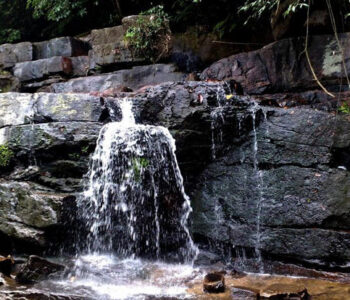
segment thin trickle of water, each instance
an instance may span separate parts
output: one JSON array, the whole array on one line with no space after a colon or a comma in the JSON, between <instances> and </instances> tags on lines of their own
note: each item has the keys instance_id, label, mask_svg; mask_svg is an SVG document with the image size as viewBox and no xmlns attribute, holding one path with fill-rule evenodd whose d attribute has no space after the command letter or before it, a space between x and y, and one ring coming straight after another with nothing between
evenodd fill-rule
<instances>
[{"instance_id":1,"label":"thin trickle of water","mask_svg":"<svg viewBox=\"0 0 350 300\"><path fill-rule=\"evenodd\" d=\"M106 124L101 130L93 156L85 190L78 204L81 221L88 229L87 244L87 253L110 253L114 251L126 257L134 257L143 256L154 259L167 258L188 262L195 258L198 251L191 238L187 226L187 221L191 210L190 201L184 190L182 176L179 169L175 154L175 142L167 129L159 126L136 125L132 110L132 103L124 99L120 105L123 117L122 121Z\"/></svg>"},{"instance_id":2,"label":"thin trickle of water","mask_svg":"<svg viewBox=\"0 0 350 300\"><path fill-rule=\"evenodd\" d=\"M245 249L240 247L236 247L238 248L235 248L235 258L236 256L234 267L237 270L244 270L246 269L246 265L247 257Z\"/></svg>"},{"instance_id":3,"label":"thin trickle of water","mask_svg":"<svg viewBox=\"0 0 350 300\"><path fill-rule=\"evenodd\" d=\"M263 188L264 184L263 179L263 171L259 169L259 164L257 156L258 154L258 142L256 128L256 115L259 108L258 104L255 102L251 109L252 122L253 134L253 147L252 151L253 155L253 164L254 172L257 184L258 198L257 207L256 230L256 236L255 251L260 272L263 273L264 270L262 261L262 257L260 249L261 245L261 220L262 206L264 201Z\"/></svg>"},{"instance_id":4,"label":"thin trickle of water","mask_svg":"<svg viewBox=\"0 0 350 300\"><path fill-rule=\"evenodd\" d=\"M220 93L224 92L218 87L216 94L216 103L217 107L214 108L211 112L211 148L212 160L215 160L217 156L217 144L221 144L223 141L223 127L225 123L225 119L224 114L223 112L224 108L221 101L224 97L225 96Z\"/></svg>"}]
</instances>

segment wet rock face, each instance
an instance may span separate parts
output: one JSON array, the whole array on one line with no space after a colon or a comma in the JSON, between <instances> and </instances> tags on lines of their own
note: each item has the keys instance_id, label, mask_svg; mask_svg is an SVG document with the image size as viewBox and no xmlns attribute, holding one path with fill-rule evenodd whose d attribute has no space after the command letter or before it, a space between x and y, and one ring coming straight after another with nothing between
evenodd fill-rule
<instances>
[{"instance_id":1,"label":"wet rock face","mask_svg":"<svg viewBox=\"0 0 350 300\"><path fill-rule=\"evenodd\" d=\"M280 92L300 90L307 90L317 87L304 53L304 38L294 38L278 41L266 46L259 50L234 55L216 62L202 73L201 79L224 80L233 79L240 83L247 94L260 94L270 92ZM334 36L326 35L320 36L311 36L308 49L313 66L318 77L324 85L337 85L341 78L345 80L345 74L342 67L342 58L337 46ZM340 35L340 40L341 44L344 49L348 48L349 38L349 34L345 33ZM344 58L348 65L348 53L344 53ZM324 48L319 46L324 44Z\"/></svg>"},{"instance_id":2,"label":"wet rock face","mask_svg":"<svg viewBox=\"0 0 350 300\"><path fill-rule=\"evenodd\" d=\"M235 246L254 252L256 246L266 255L283 260L294 260L305 263L318 261L324 267L339 266L350 259L349 208L350 123L346 115L328 113L333 104L322 111L313 110L314 105L329 105L328 100L320 97L319 92L312 92L312 96L304 94L305 102L288 101L279 94L255 97L234 95L226 98L234 92L229 84L210 82L177 82L152 86L128 95L133 98L133 110L138 123L166 126L176 140L178 162L185 180L186 192L190 194L193 208L192 233L203 248L215 252L220 244L227 250ZM4 185L14 185L15 191L7 191L12 202L28 208L28 214L22 215L4 200L4 212L12 212L2 217L0 236L9 241L10 248L19 241L44 248L48 246L47 233L60 222L59 212L56 218L41 220L51 209L56 210L41 194L70 196L81 189L81 177L87 172L90 153L94 150L97 137L104 122L120 121L119 98L103 98L80 94L36 94L32 95L11 93L0 96L0 141L14 152L10 165L3 169L1 175L6 181ZM41 212L39 220L34 213L30 216L29 210L35 198ZM259 241L257 245L257 219L260 219ZM24 194L25 200L18 201L17 195ZM256 107L254 100L263 104ZM258 203L262 209L259 214Z\"/></svg>"},{"instance_id":3,"label":"wet rock face","mask_svg":"<svg viewBox=\"0 0 350 300\"><path fill-rule=\"evenodd\" d=\"M257 248L271 255L303 261L312 260L321 260L325 263L332 262L336 264L350 260L350 254L347 250L349 246L348 222L346 217L349 213L349 194L347 188L349 184L349 172L340 167L342 163L338 161L335 165L331 148L346 147L350 142L348 132L350 123L346 117L336 118L331 114L300 108L286 110L264 107L266 118L259 117L259 111L256 112L256 134L253 130L241 135L236 145L231 144L217 159L206 168L199 178L197 187L193 190L192 197L194 211L193 232L200 237L216 242L249 248ZM261 239L256 242L258 233ZM259 233L257 227L259 221Z\"/></svg>"}]
</instances>

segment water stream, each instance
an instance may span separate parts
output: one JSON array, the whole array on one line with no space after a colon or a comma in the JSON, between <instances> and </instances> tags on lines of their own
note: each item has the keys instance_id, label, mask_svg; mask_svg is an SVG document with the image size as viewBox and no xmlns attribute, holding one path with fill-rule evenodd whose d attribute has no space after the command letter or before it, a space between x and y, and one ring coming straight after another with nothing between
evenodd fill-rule
<instances>
[{"instance_id":1,"label":"water stream","mask_svg":"<svg viewBox=\"0 0 350 300\"><path fill-rule=\"evenodd\" d=\"M259 170L259 162L257 157L258 153L258 141L256 127L256 118L259 107L255 102L251 109L252 122L253 134L253 147L252 151L253 155L253 163L254 173L256 180L256 186L258 194L257 208L256 227L256 234L255 251L259 268L260 273L264 273L264 269L262 261L262 257L260 249L261 247L261 218L262 208L264 200L263 189L264 185L263 176L263 170Z\"/></svg>"}]
</instances>

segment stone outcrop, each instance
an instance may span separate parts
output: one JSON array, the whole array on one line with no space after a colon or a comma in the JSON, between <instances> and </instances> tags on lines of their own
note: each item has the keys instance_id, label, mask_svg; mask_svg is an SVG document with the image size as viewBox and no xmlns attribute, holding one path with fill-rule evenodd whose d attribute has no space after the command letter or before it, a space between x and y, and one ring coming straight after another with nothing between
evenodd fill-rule
<instances>
[{"instance_id":1,"label":"stone outcrop","mask_svg":"<svg viewBox=\"0 0 350 300\"><path fill-rule=\"evenodd\" d=\"M174 82L185 80L185 73L177 72L175 66L170 64L156 64L154 65L138 66L131 69L117 71L110 73L86 77L72 79L66 82L52 84L50 90L55 93L94 93L92 92L106 93L121 92L124 88L128 88L128 90L136 90L145 86L155 85L160 83L169 81Z\"/></svg>"},{"instance_id":2,"label":"stone outcrop","mask_svg":"<svg viewBox=\"0 0 350 300\"><path fill-rule=\"evenodd\" d=\"M48 234L61 223L62 200L69 195L81 189L81 177L87 172L88 164L88 155L93 149L102 124L100 121L106 121L109 117L104 104L100 98L87 95L61 94L32 94L6 93L0 95L1 110L0 117L0 144L5 148L0 151L0 155L5 155L4 151L8 151L10 162L0 167L2 180L0 184L0 233L1 239L6 242L0 244L0 251L6 253L18 252L23 251L33 253L38 253L47 248L50 240L57 238L54 233Z\"/></svg>"},{"instance_id":3,"label":"stone outcrop","mask_svg":"<svg viewBox=\"0 0 350 300\"><path fill-rule=\"evenodd\" d=\"M288 109L269 106L257 106L259 98L236 96L227 101L226 96L230 91L223 85L212 83L189 83L185 84L168 84L151 88L135 99L135 111L138 118L143 122L162 125L168 127L176 139L178 147L177 156L190 193L194 210L192 231L198 241L205 241L211 244L233 245L247 249L258 249L264 253L281 258L305 262L319 260L322 266L339 265L350 260L348 227L349 201L348 193L350 161L347 152L350 145L350 123L346 115L339 115L310 109L308 105L295 107ZM219 112L222 117L216 118L213 111ZM216 159L212 158L212 150L215 149Z\"/></svg>"},{"instance_id":4,"label":"stone outcrop","mask_svg":"<svg viewBox=\"0 0 350 300\"><path fill-rule=\"evenodd\" d=\"M177 82L153 86L133 94L131 98L136 119L140 123L166 126L176 139L178 160L185 179L186 188L192 199L193 212L192 233L202 248L215 252L218 248L208 246L219 243L223 247L235 246L248 251L260 250L264 255L306 263L316 260L324 267L343 264L350 259L349 247L350 243L349 227L350 203L348 194L350 161L347 153L350 146L350 123L346 115L334 115L327 110L321 111L311 109L313 101L295 102L289 106L277 101L278 97L266 95L255 97L232 95L230 84L210 82ZM11 214L3 216L0 226L1 234L14 243L19 240L43 248L48 246L47 231L61 225L62 199L81 190L81 179L88 167L88 157L93 150L100 129L104 122L120 119L118 98L103 98L80 94L24 94L8 93L0 96L1 144L7 145L14 154L9 165L4 170L3 188L9 189L14 201L18 201L16 193L23 194L21 207L32 208L31 199L40 199L45 193L45 200L35 202L40 216L28 213L24 215L3 205ZM320 98L315 91L315 99Z\"/></svg>"},{"instance_id":5,"label":"stone outcrop","mask_svg":"<svg viewBox=\"0 0 350 300\"><path fill-rule=\"evenodd\" d=\"M318 88L317 84L313 76L305 55L305 38L290 38L273 43L255 51L234 55L223 59L213 64L202 73L201 79L206 80L227 80L232 79L242 86L243 90L248 94L256 94L302 90L309 90L314 88ZM341 79L346 82L345 74L342 64L342 54L338 47L335 37L331 35L310 36L308 50L311 61L316 74L320 81L327 86L338 85ZM350 33L339 34L340 43L343 49L349 49ZM344 59L348 71L350 66L349 61L349 53L344 50Z\"/></svg>"}]
</instances>

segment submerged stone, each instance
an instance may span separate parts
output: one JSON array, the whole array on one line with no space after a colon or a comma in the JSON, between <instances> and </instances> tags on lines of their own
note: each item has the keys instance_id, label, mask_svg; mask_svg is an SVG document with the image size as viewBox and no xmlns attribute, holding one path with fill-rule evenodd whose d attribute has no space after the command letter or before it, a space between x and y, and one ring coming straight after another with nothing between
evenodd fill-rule
<instances>
[{"instance_id":1,"label":"submerged stone","mask_svg":"<svg viewBox=\"0 0 350 300\"><path fill-rule=\"evenodd\" d=\"M58 273L63 271L65 268L64 266L56 263L51 262L41 257L32 255L29 258L27 262L16 276L16 282L23 284L32 284L43 280L58 274Z\"/></svg>"},{"instance_id":2,"label":"submerged stone","mask_svg":"<svg viewBox=\"0 0 350 300\"><path fill-rule=\"evenodd\" d=\"M204 277L203 286L204 291L210 293L224 293L225 291L225 278L223 274L221 273L209 273Z\"/></svg>"}]
</instances>

